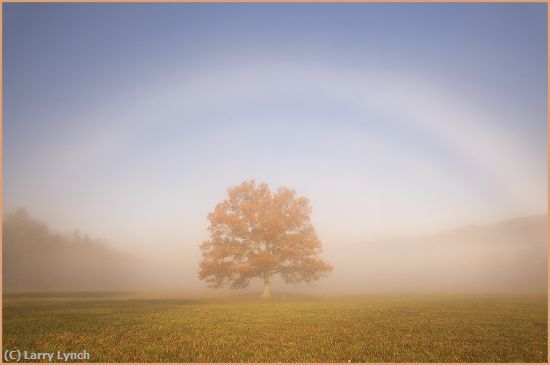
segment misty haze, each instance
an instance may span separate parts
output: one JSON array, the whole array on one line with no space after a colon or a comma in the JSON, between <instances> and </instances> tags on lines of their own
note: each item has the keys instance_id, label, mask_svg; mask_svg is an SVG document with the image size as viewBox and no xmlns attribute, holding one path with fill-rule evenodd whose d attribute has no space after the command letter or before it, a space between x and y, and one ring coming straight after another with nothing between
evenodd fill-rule
<instances>
[{"instance_id":1,"label":"misty haze","mask_svg":"<svg viewBox=\"0 0 550 365\"><path fill-rule=\"evenodd\" d=\"M328 278L312 284L288 285L275 278L273 286L274 293L309 293L319 295L340 294L365 294L379 292L454 292L545 292L547 284L547 215L520 218L484 225L470 225L430 235L371 241L360 243L343 242L333 249L324 250L323 258L335 267ZM82 233L62 234L55 232L23 210L5 215L3 229L4 259L3 286L6 291L35 291L54 290L58 291L147 290L183 291L194 295L206 291L197 276L199 257L198 242L195 250L174 260L167 258L161 262L142 257L134 253L115 250L109 243Z\"/></svg>"},{"instance_id":2,"label":"misty haze","mask_svg":"<svg viewBox=\"0 0 550 365\"><path fill-rule=\"evenodd\" d=\"M547 4L310 3L3 4L3 352L5 362L24 360L66 361L49 353L95 362L547 362L548 217L547 166Z\"/></svg>"}]
</instances>

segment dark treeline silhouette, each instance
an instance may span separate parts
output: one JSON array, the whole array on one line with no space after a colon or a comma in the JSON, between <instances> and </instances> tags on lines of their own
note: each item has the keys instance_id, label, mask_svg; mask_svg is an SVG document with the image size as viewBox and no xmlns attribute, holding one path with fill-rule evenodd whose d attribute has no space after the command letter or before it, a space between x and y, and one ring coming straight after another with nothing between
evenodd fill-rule
<instances>
[{"instance_id":1,"label":"dark treeline silhouette","mask_svg":"<svg viewBox=\"0 0 550 365\"><path fill-rule=\"evenodd\" d=\"M19 209L12 213L6 215L3 222L3 282L4 290L13 291L68 290L126 289L131 287L137 282L138 268L138 260L131 256L113 249L101 240L93 239L76 231L71 235L64 235L53 232L44 224L34 219L23 209Z\"/></svg>"}]
</instances>

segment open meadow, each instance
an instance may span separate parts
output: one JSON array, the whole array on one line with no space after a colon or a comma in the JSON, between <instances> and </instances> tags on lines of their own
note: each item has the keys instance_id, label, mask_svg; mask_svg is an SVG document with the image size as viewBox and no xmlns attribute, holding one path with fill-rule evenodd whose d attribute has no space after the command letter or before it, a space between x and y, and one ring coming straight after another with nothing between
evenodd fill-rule
<instances>
[{"instance_id":1,"label":"open meadow","mask_svg":"<svg viewBox=\"0 0 550 365\"><path fill-rule=\"evenodd\" d=\"M355 297L325 298L285 297L263 300L254 297L198 298L167 298L101 293L59 294L4 294L3 321L3 348L42 352L74 352L88 350L91 362L547 362L547 300L545 295L378 295Z\"/></svg>"}]
</instances>

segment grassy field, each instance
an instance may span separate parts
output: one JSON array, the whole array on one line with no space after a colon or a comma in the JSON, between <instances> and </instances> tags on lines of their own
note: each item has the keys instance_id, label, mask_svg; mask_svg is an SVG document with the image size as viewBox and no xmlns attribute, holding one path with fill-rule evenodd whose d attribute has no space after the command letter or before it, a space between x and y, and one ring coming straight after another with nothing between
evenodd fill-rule
<instances>
[{"instance_id":1,"label":"grassy field","mask_svg":"<svg viewBox=\"0 0 550 365\"><path fill-rule=\"evenodd\" d=\"M471 362L547 362L547 301L544 295L524 295L462 296L440 295L374 296L324 299L318 298L275 298L267 302L254 298L198 299L139 298L135 296L113 296L99 293L74 297L70 295L5 295L3 311L3 348L43 352L88 350L92 362Z\"/></svg>"}]
</instances>

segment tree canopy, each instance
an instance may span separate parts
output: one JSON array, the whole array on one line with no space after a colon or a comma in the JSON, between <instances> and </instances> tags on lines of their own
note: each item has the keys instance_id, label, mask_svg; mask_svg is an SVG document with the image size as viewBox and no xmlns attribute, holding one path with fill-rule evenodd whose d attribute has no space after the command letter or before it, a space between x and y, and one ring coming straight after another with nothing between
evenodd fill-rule
<instances>
[{"instance_id":1,"label":"tree canopy","mask_svg":"<svg viewBox=\"0 0 550 365\"><path fill-rule=\"evenodd\" d=\"M217 204L213 211L208 215L210 239L200 245L204 257L200 265L199 277L207 282L208 286L218 288L227 284L232 288L245 288L254 277L264 280L264 297L270 296L269 287L270 278L277 274L287 283L309 282L318 279L332 270L331 266L317 257L322 251L321 243L310 221L311 210L308 198L298 196L293 190L283 187L272 193L266 183L257 184L253 181L246 181L239 185L228 189L228 198Z\"/></svg>"}]
</instances>

